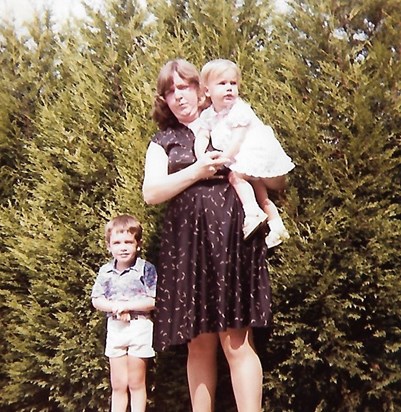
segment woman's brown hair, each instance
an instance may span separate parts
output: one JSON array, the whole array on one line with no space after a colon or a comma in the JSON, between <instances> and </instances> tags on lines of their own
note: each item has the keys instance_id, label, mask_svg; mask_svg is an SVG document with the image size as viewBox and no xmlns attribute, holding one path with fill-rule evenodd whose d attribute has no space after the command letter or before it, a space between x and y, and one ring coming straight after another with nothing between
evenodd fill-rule
<instances>
[{"instance_id":1,"label":"woman's brown hair","mask_svg":"<svg viewBox=\"0 0 401 412\"><path fill-rule=\"evenodd\" d=\"M183 79L195 86L200 95L200 77L199 72L193 64L183 59L175 59L167 62L160 71L157 82L157 88L153 106L152 115L153 118L161 130L165 130L169 127L174 127L179 124L178 120L169 108L165 99L166 93L173 87L173 76L175 72Z\"/></svg>"}]
</instances>

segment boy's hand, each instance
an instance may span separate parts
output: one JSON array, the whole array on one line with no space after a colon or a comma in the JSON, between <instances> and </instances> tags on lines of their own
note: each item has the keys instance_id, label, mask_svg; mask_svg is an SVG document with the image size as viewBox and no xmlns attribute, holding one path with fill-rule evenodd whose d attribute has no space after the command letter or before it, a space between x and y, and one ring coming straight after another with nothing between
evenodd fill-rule
<instances>
[{"instance_id":1,"label":"boy's hand","mask_svg":"<svg viewBox=\"0 0 401 412\"><path fill-rule=\"evenodd\" d=\"M118 314L119 320L127 322L129 322L131 319L129 312L123 312Z\"/></svg>"}]
</instances>

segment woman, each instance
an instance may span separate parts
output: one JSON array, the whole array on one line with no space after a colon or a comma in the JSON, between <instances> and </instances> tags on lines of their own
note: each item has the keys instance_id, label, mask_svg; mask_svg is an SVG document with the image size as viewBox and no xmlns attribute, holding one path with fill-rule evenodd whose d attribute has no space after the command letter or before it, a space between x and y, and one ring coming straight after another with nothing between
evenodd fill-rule
<instances>
[{"instance_id":1,"label":"woman","mask_svg":"<svg viewBox=\"0 0 401 412\"><path fill-rule=\"evenodd\" d=\"M227 178L227 170L222 166L228 161L220 152L209 150L197 160L194 153L194 135L192 130L196 131L202 98L199 85L199 73L193 65L184 60L172 60L161 69L158 79L153 117L161 129L154 137L147 150L143 188L144 199L149 204L156 204L168 201L159 257L154 346L156 350L162 350L171 345L188 343L187 375L193 411L213 411L214 404L217 364L217 349L220 342L229 365L238 412L260 412L262 400L262 368L253 343L252 326L268 326L271 318L271 291L265 263L266 247L264 242L265 230L261 230L245 243L243 239L242 224L244 218L242 206ZM272 179L271 189L280 189L284 183L284 177Z\"/></svg>"}]
</instances>

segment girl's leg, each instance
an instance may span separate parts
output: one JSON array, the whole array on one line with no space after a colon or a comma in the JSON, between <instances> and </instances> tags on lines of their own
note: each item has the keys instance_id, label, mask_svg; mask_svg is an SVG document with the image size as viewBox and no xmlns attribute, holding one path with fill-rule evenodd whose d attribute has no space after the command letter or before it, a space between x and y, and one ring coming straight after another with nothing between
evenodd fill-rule
<instances>
[{"instance_id":1,"label":"girl's leg","mask_svg":"<svg viewBox=\"0 0 401 412\"><path fill-rule=\"evenodd\" d=\"M129 356L125 355L120 357L114 358L109 358L110 366L110 377L112 389L111 412L126 412L127 407L128 403L128 357Z\"/></svg>"},{"instance_id":2,"label":"girl's leg","mask_svg":"<svg viewBox=\"0 0 401 412\"><path fill-rule=\"evenodd\" d=\"M231 171L229 174L229 181L235 190L242 204L244 209L245 215L254 215L263 214L263 212L258 204L253 186L246 180L244 176L238 173Z\"/></svg>"},{"instance_id":3,"label":"girl's leg","mask_svg":"<svg viewBox=\"0 0 401 412\"><path fill-rule=\"evenodd\" d=\"M286 230L277 208L275 204L269 199L266 185L262 179L251 181L255 191L256 197L259 203L264 211L268 216L268 224L270 228L270 231L265 240L268 247L271 248L280 244L284 240L288 239L289 237L288 231Z\"/></svg>"},{"instance_id":4,"label":"girl's leg","mask_svg":"<svg viewBox=\"0 0 401 412\"><path fill-rule=\"evenodd\" d=\"M147 359L139 358L132 356L128 355L128 385L130 393L131 399L130 403L131 405L131 412L145 412L146 408L147 393L146 392L146 379L147 363Z\"/></svg>"},{"instance_id":5,"label":"girl's leg","mask_svg":"<svg viewBox=\"0 0 401 412\"><path fill-rule=\"evenodd\" d=\"M244 225L243 226L244 238L246 239L252 235L258 228L261 224L267 220L267 215L260 207L256 199L254 190L251 184L246 180L245 176L239 174L235 172L230 172L229 177L229 182L237 193L240 200L243 206L245 217Z\"/></svg>"},{"instance_id":6,"label":"girl's leg","mask_svg":"<svg viewBox=\"0 0 401 412\"><path fill-rule=\"evenodd\" d=\"M262 179L252 180L252 185L255 192L256 198L259 204L263 210L269 217L269 221L280 217L277 208L273 202L269 199L268 194L267 188Z\"/></svg>"},{"instance_id":7,"label":"girl's leg","mask_svg":"<svg viewBox=\"0 0 401 412\"><path fill-rule=\"evenodd\" d=\"M245 328L241 329L229 329L225 332L219 333L222 347L229 365L233 389L236 401L238 412L260 412L262 407L262 389L263 373L261 363L254 347L253 340L253 336L251 328Z\"/></svg>"},{"instance_id":8,"label":"girl's leg","mask_svg":"<svg viewBox=\"0 0 401 412\"><path fill-rule=\"evenodd\" d=\"M218 335L214 333L204 333L191 340L188 347L187 374L193 412L212 412L214 409L215 394L217 377L217 355Z\"/></svg>"}]
</instances>

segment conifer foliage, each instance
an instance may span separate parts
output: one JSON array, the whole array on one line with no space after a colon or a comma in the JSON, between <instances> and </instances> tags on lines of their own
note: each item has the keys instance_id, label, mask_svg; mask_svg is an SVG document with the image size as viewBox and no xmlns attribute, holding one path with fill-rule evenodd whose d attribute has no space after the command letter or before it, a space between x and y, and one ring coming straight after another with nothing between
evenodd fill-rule
<instances>
[{"instance_id":1,"label":"conifer foliage","mask_svg":"<svg viewBox=\"0 0 401 412\"><path fill-rule=\"evenodd\" d=\"M109 0L101 13L87 6L87 19L55 33L49 13L33 21L28 34L22 36L11 26L3 23L0 29L0 97L1 190L0 211L1 238L0 285L1 409L12 411L107 411L110 392L107 360L104 356L104 317L91 307L90 292L98 267L108 258L103 243L103 224L116 213L134 213L144 224L146 257L155 262L161 209L144 205L141 192L145 151L155 128L149 116L159 68L170 58L184 57L199 66L218 56L236 61L242 70L241 93L265 122L271 125L297 167L291 172L286 200L279 203L292 238L268 257L274 296L274 323L270 339L258 341L265 367L265 411L388 411L401 409L401 311L398 294L401 289L399 244L400 234L401 49L399 41L401 10L397 0L313 0L292 2L286 14L276 14L271 1L151 0L146 10L135 0ZM189 406L184 350L158 355L149 372L149 411L187 411ZM233 398L225 394L230 385L228 372L222 358L216 411L235 411Z\"/></svg>"}]
</instances>

